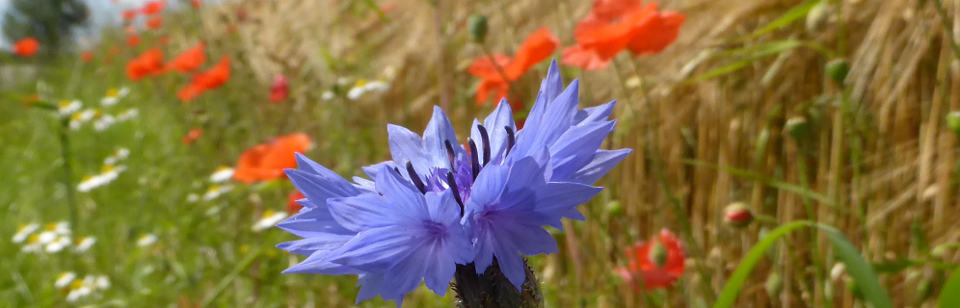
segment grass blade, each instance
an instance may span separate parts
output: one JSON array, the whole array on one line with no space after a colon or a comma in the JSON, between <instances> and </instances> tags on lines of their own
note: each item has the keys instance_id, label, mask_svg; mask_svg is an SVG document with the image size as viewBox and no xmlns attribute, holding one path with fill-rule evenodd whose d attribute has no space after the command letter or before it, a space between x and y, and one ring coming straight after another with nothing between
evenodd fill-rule
<instances>
[{"instance_id":1,"label":"grass blade","mask_svg":"<svg viewBox=\"0 0 960 308\"><path fill-rule=\"evenodd\" d=\"M787 11L785 14L761 28L748 35L740 40L746 40L753 39L788 25L805 17L809 11L822 0L808 0Z\"/></svg>"},{"instance_id":2,"label":"grass blade","mask_svg":"<svg viewBox=\"0 0 960 308\"><path fill-rule=\"evenodd\" d=\"M938 306L942 308L949 307L960 307L960 267L957 267L948 279L941 291L938 301Z\"/></svg>"},{"instance_id":3,"label":"grass blade","mask_svg":"<svg viewBox=\"0 0 960 308\"><path fill-rule=\"evenodd\" d=\"M749 275L765 254L777 241L785 235L802 227L814 227L823 230L832 244L839 259L845 263L848 272L862 292L866 301L876 308L887 308L892 307L889 297L880 285L872 268L863 258L856 249L845 237L842 233L835 228L806 221L796 221L781 226L775 229L757 243L746 255L728 280L713 308L728 308L733 306L738 295Z\"/></svg>"}]
</instances>

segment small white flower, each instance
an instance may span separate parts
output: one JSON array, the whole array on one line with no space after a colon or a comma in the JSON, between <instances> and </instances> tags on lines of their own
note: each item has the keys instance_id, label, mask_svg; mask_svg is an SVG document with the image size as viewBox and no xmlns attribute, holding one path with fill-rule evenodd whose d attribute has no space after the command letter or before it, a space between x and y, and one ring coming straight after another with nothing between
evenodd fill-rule
<instances>
[{"instance_id":1,"label":"small white flower","mask_svg":"<svg viewBox=\"0 0 960 308\"><path fill-rule=\"evenodd\" d=\"M115 165L129 157L130 151L126 148L121 147L117 149L114 153L104 159L104 165Z\"/></svg>"},{"instance_id":2,"label":"small white flower","mask_svg":"<svg viewBox=\"0 0 960 308\"><path fill-rule=\"evenodd\" d=\"M140 247L144 247L152 245L157 242L157 238L155 235L151 234L146 234L137 239L136 245Z\"/></svg>"},{"instance_id":3,"label":"small white flower","mask_svg":"<svg viewBox=\"0 0 960 308\"><path fill-rule=\"evenodd\" d=\"M72 303L78 300L91 294L93 290L89 287L81 283L79 287L75 288L72 288L69 292L66 297L66 301Z\"/></svg>"},{"instance_id":4,"label":"small white flower","mask_svg":"<svg viewBox=\"0 0 960 308\"><path fill-rule=\"evenodd\" d=\"M93 126L96 131L101 131L105 130L111 126L116 123L116 118L109 114L100 114L93 123Z\"/></svg>"},{"instance_id":5,"label":"small white flower","mask_svg":"<svg viewBox=\"0 0 960 308\"><path fill-rule=\"evenodd\" d=\"M58 103L58 112L61 117L67 117L78 111L82 108L82 103L78 100L73 100L71 101L65 100Z\"/></svg>"},{"instance_id":6,"label":"small white flower","mask_svg":"<svg viewBox=\"0 0 960 308\"><path fill-rule=\"evenodd\" d=\"M77 186L78 191L82 192L86 192L91 190L108 184L117 178L119 174L126 170L126 166L119 166L105 165L100 174L86 176Z\"/></svg>"},{"instance_id":7,"label":"small white flower","mask_svg":"<svg viewBox=\"0 0 960 308\"><path fill-rule=\"evenodd\" d=\"M79 129L82 125L88 122L94 118L98 111L93 109L86 109L81 111L74 113L70 116L70 120L69 125L70 129L75 130Z\"/></svg>"},{"instance_id":8,"label":"small white flower","mask_svg":"<svg viewBox=\"0 0 960 308\"><path fill-rule=\"evenodd\" d=\"M255 231L261 231L271 227L275 225L287 217L287 214L284 212L275 212L271 210L266 210L262 215L262 217L253 225L252 230Z\"/></svg>"},{"instance_id":9,"label":"small white flower","mask_svg":"<svg viewBox=\"0 0 960 308\"><path fill-rule=\"evenodd\" d=\"M351 100L355 100L362 96L366 90L365 87L359 86L361 87L355 86L350 89L347 93L346 97Z\"/></svg>"},{"instance_id":10,"label":"small white flower","mask_svg":"<svg viewBox=\"0 0 960 308\"><path fill-rule=\"evenodd\" d=\"M195 193L191 193L187 195L186 200L187 202L192 203L199 201L200 197L200 196Z\"/></svg>"},{"instance_id":11,"label":"small white flower","mask_svg":"<svg viewBox=\"0 0 960 308\"><path fill-rule=\"evenodd\" d=\"M104 275L96 276L93 284L97 290L98 289L103 290L108 289L111 285L109 278Z\"/></svg>"},{"instance_id":12,"label":"small white flower","mask_svg":"<svg viewBox=\"0 0 960 308\"><path fill-rule=\"evenodd\" d=\"M88 237L82 237L77 239L76 241L76 245L74 248L74 252L76 253L80 253L85 252L91 248L96 242L96 238L91 236L86 236Z\"/></svg>"},{"instance_id":13,"label":"small white flower","mask_svg":"<svg viewBox=\"0 0 960 308\"><path fill-rule=\"evenodd\" d=\"M106 94L106 96L101 99L101 103L104 107L108 107L116 104L117 102L128 94L129 94L129 89L125 87L120 89L109 89Z\"/></svg>"},{"instance_id":14,"label":"small white flower","mask_svg":"<svg viewBox=\"0 0 960 308\"><path fill-rule=\"evenodd\" d=\"M323 92L321 96L321 99L325 101L328 101L334 98L335 94L331 91L329 90L327 90Z\"/></svg>"},{"instance_id":15,"label":"small white flower","mask_svg":"<svg viewBox=\"0 0 960 308\"><path fill-rule=\"evenodd\" d=\"M215 199L219 197L225 193L230 191L234 187L231 185L213 185L204 193L203 198L204 201L210 201Z\"/></svg>"},{"instance_id":16,"label":"small white flower","mask_svg":"<svg viewBox=\"0 0 960 308\"><path fill-rule=\"evenodd\" d=\"M391 85L387 82L382 80L378 80L376 81L370 82L366 84L367 91L372 91L381 92L389 90L390 86Z\"/></svg>"},{"instance_id":17,"label":"small white flower","mask_svg":"<svg viewBox=\"0 0 960 308\"><path fill-rule=\"evenodd\" d=\"M228 180L232 178L234 173L234 169L226 166L221 166L210 176L209 180L214 183L220 183Z\"/></svg>"},{"instance_id":18,"label":"small white flower","mask_svg":"<svg viewBox=\"0 0 960 308\"><path fill-rule=\"evenodd\" d=\"M21 249L22 252L27 253L38 253L42 251L42 246L43 244L39 242L39 234L33 234L28 237L26 243Z\"/></svg>"},{"instance_id":19,"label":"small white flower","mask_svg":"<svg viewBox=\"0 0 960 308\"><path fill-rule=\"evenodd\" d=\"M20 226L15 234L12 239L14 243L20 243L27 239L27 237L39 228L39 225L35 223L31 223L29 224Z\"/></svg>"},{"instance_id":20,"label":"small white flower","mask_svg":"<svg viewBox=\"0 0 960 308\"><path fill-rule=\"evenodd\" d=\"M60 274L59 274L55 282L55 287L59 289L65 288L65 287L69 286L72 281L76 278L76 274L72 272L64 272Z\"/></svg>"},{"instance_id":21,"label":"small white flower","mask_svg":"<svg viewBox=\"0 0 960 308\"><path fill-rule=\"evenodd\" d=\"M49 253L56 253L61 251L67 247L71 245L71 239L67 236L59 236L54 240L46 245L45 251Z\"/></svg>"},{"instance_id":22,"label":"small white flower","mask_svg":"<svg viewBox=\"0 0 960 308\"><path fill-rule=\"evenodd\" d=\"M138 109L134 108L132 108L124 111L118 114L116 118L120 122L127 121L137 117L138 115Z\"/></svg>"}]
</instances>

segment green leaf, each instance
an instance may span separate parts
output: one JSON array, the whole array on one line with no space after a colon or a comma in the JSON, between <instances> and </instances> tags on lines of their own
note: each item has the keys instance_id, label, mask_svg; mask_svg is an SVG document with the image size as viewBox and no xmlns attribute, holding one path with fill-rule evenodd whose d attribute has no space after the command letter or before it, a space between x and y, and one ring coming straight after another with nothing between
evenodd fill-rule
<instances>
[{"instance_id":1,"label":"green leaf","mask_svg":"<svg viewBox=\"0 0 960 308\"><path fill-rule=\"evenodd\" d=\"M840 231L832 227L807 221L797 221L783 225L772 231L755 245L745 256L727 282L714 306L716 308L728 308L733 306L738 295L750 273L763 257L766 251L770 249L780 238L789 233L802 227L812 227L821 229L831 242L840 261L845 263L848 273L854 280L867 301L875 308L887 308L892 307L889 297L880 285L875 273L867 262L863 258L856 249L843 235Z\"/></svg>"},{"instance_id":2,"label":"green leaf","mask_svg":"<svg viewBox=\"0 0 960 308\"><path fill-rule=\"evenodd\" d=\"M957 267L948 279L941 291L938 302L938 306L942 308L951 307L960 307L960 267Z\"/></svg>"},{"instance_id":3,"label":"green leaf","mask_svg":"<svg viewBox=\"0 0 960 308\"><path fill-rule=\"evenodd\" d=\"M808 0L787 11L784 15L771 22L762 28L755 31L749 35L740 40L746 40L753 39L788 25L805 17L810 10L820 2L820 0Z\"/></svg>"}]
</instances>

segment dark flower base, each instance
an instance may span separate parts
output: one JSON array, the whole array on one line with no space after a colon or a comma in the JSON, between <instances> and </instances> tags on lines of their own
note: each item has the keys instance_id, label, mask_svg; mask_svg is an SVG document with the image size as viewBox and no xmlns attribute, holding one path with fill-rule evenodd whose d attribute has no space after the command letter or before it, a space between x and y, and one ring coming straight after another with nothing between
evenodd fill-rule
<instances>
[{"instance_id":1,"label":"dark flower base","mask_svg":"<svg viewBox=\"0 0 960 308\"><path fill-rule=\"evenodd\" d=\"M482 275L476 275L476 270L473 263L466 265L457 265L453 288L457 295L457 306L461 308L496 308L519 307L530 308L543 307L543 300L538 282L531 268L524 262L526 279L522 287L522 292L516 289L502 273L496 260Z\"/></svg>"}]
</instances>

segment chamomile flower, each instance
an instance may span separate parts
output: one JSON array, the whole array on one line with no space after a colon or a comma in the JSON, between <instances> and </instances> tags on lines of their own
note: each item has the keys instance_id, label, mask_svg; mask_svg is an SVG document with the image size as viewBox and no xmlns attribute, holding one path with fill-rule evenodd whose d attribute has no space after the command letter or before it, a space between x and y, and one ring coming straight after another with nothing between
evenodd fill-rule
<instances>
[{"instance_id":1,"label":"chamomile flower","mask_svg":"<svg viewBox=\"0 0 960 308\"><path fill-rule=\"evenodd\" d=\"M229 180L233 177L234 169L226 166L221 166L216 169L216 171L209 177L209 181L215 183L221 183Z\"/></svg>"},{"instance_id":2,"label":"chamomile flower","mask_svg":"<svg viewBox=\"0 0 960 308\"><path fill-rule=\"evenodd\" d=\"M284 219L288 216L285 212L278 212L270 210L265 210L260 219L253 225L252 230L255 231L261 231L266 229L272 227Z\"/></svg>"},{"instance_id":3,"label":"chamomile flower","mask_svg":"<svg viewBox=\"0 0 960 308\"><path fill-rule=\"evenodd\" d=\"M66 288L67 294L65 300L72 303L89 296L97 294L96 292L102 291L108 289L110 286L110 279L103 275L87 275L82 279L73 279Z\"/></svg>"},{"instance_id":4,"label":"chamomile flower","mask_svg":"<svg viewBox=\"0 0 960 308\"><path fill-rule=\"evenodd\" d=\"M202 198L204 202L205 201L210 201L215 199L219 197L225 193L230 191L234 187L231 185L212 185L204 194Z\"/></svg>"},{"instance_id":5,"label":"chamomile flower","mask_svg":"<svg viewBox=\"0 0 960 308\"><path fill-rule=\"evenodd\" d=\"M69 236L59 236L49 243L47 243L44 249L47 253L57 253L63 250L71 245L71 240Z\"/></svg>"},{"instance_id":6,"label":"chamomile flower","mask_svg":"<svg viewBox=\"0 0 960 308\"><path fill-rule=\"evenodd\" d=\"M373 92L382 92L388 90L390 86L390 84L383 80L378 80L369 82L363 79L358 79L355 83L353 87L347 92L347 98L351 100L356 100L362 96L366 93Z\"/></svg>"},{"instance_id":7,"label":"chamomile flower","mask_svg":"<svg viewBox=\"0 0 960 308\"><path fill-rule=\"evenodd\" d=\"M328 90L327 90L323 92L321 96L321 99L325 101L328 101L334 98L335 96L335 95L332 91Z\"/></svg>"},{"instance_id":8,"label":"chamomile flower","mask_svg":"<svg viewBox=\"0 0 960 308\"><path fill-rule=\"evenodd\" d=\"M76 278L76 274L73 272L61 272L57 277L54 284L56 288L61 289L66 287L70 285Z\"/></svg>"},{"instance_id":9,"label":"chamomile flower","mask_svg":"<svg viewBox=\"0 0 960 308\"><path fill-rule=\"evenodd\" d=\"M121 122L128 121L138 116L138 109L134 108L131 108L117 114L116 118L118 122Z\"/></svg>"},{"instance_id":10,"label":"chamomile flower","mask_svg":"<svg viewBox=\"0 0 960 308\"><path fill-rule=\"evenodd\" d=\"M110 127L118 121L113 115L103 113L99 113L93 122L93 126L96 131L101 131L105 130Z\"/></svg>"},{"instance_id":11,"label":"chamomile flower","mask_svg":"<svg viewBox=\"0 0 960 308\"><path fill-rule=\"evenodd\" d=\"M76 253L80 253L88 251L96 242L96 238L91 236L87 236L85 237L81 237L76 239L76 244L73 250Z\"/></svg>"},{"instance_id":12,"label":"chamomile flower","mask_svg":"<svg viewBox=\"0 0 960 308\"><path fill-rule=\"evenodd\" d=\"M113 153L109 156L104 159L104 165L115 165L129 157L130 152L128 148L120 147Z\"/></svg>"},{"instance_id":13,"label":"chamomile flower","mask_svg":"<svg viewBox=\"0 0 960 308\"><path fill-rule=\"evenodd\" d=\"M136 244L140 247L145 247L153 245L157 240L158 239L155 235L151 234L145 234L138 238Z\"/></svg>"},{"instance_id":14,"label":"chamomile flower","mask_svg":"<svg viewBox=\"0 0 960 308\"><path fill-rule=\"evenodd\" d=\"M58 105L58 112L61 117L67 117L78 111L82 108L82 103L78 100L61 100Z\"/></svg>"},{"instance_id":15,"label":"chamomile flower","mask_svg":"<svg viewBox=\"0 0 960 308\"><path fill-rule=\"evenodd\" d=\"M94 118L98 112L97 110L93 109L85 109L78 112L73 113L70 117L69 126L71 130L77 130L84 124L88 122Z\"/></svg>"},{"instance_id":16,"label":"chamomile flower","mask_svg":"<svg viewBox=\"0 0 960 308\"><path fill-rule=\"evenodd\" d=\"M108 184L116 179L126 168L125 166L121 166L105 165L99 174L86 176L77 186L78 191L83 192L87 192L91 190Z\"/></svg>"},{"instance_id":17,"label":"chamomile flower","mask_svg":"<svg viewBox=\"0 0 960 308\"><path fill-rule=\"evenodd\" d=\"M13 243L20 243L25 241L29 235L30 235L39 228L39 225L35 223L30 223L25 225L21 225L17 230L12 239Z\"/></svg>"},{"instance_id":18,"label":"chamomile flower","mask_svg":"<svg viewBox=\"0 0 960 308\"><path fill-rule=\"evenodd\" d=\"M39 234L33 234L27 237L26 243L21 249L22 252L27 253L38 253L42 251L43 245L39 240Z\"/></svg>"},{"instance_id":19,"label":"chamomile flower","mask_svg":"<svg viewBox=\"0 0 960 308\"><path fill-rule=\"evenodd\" d=\"M101 99L101 105L105 107L113 106L119 102L119 100L128 95L130 91L128 88L124 87L125 88L118 89L112 88L107 91L106 96Z\"/></svg>"}]
</instances>

